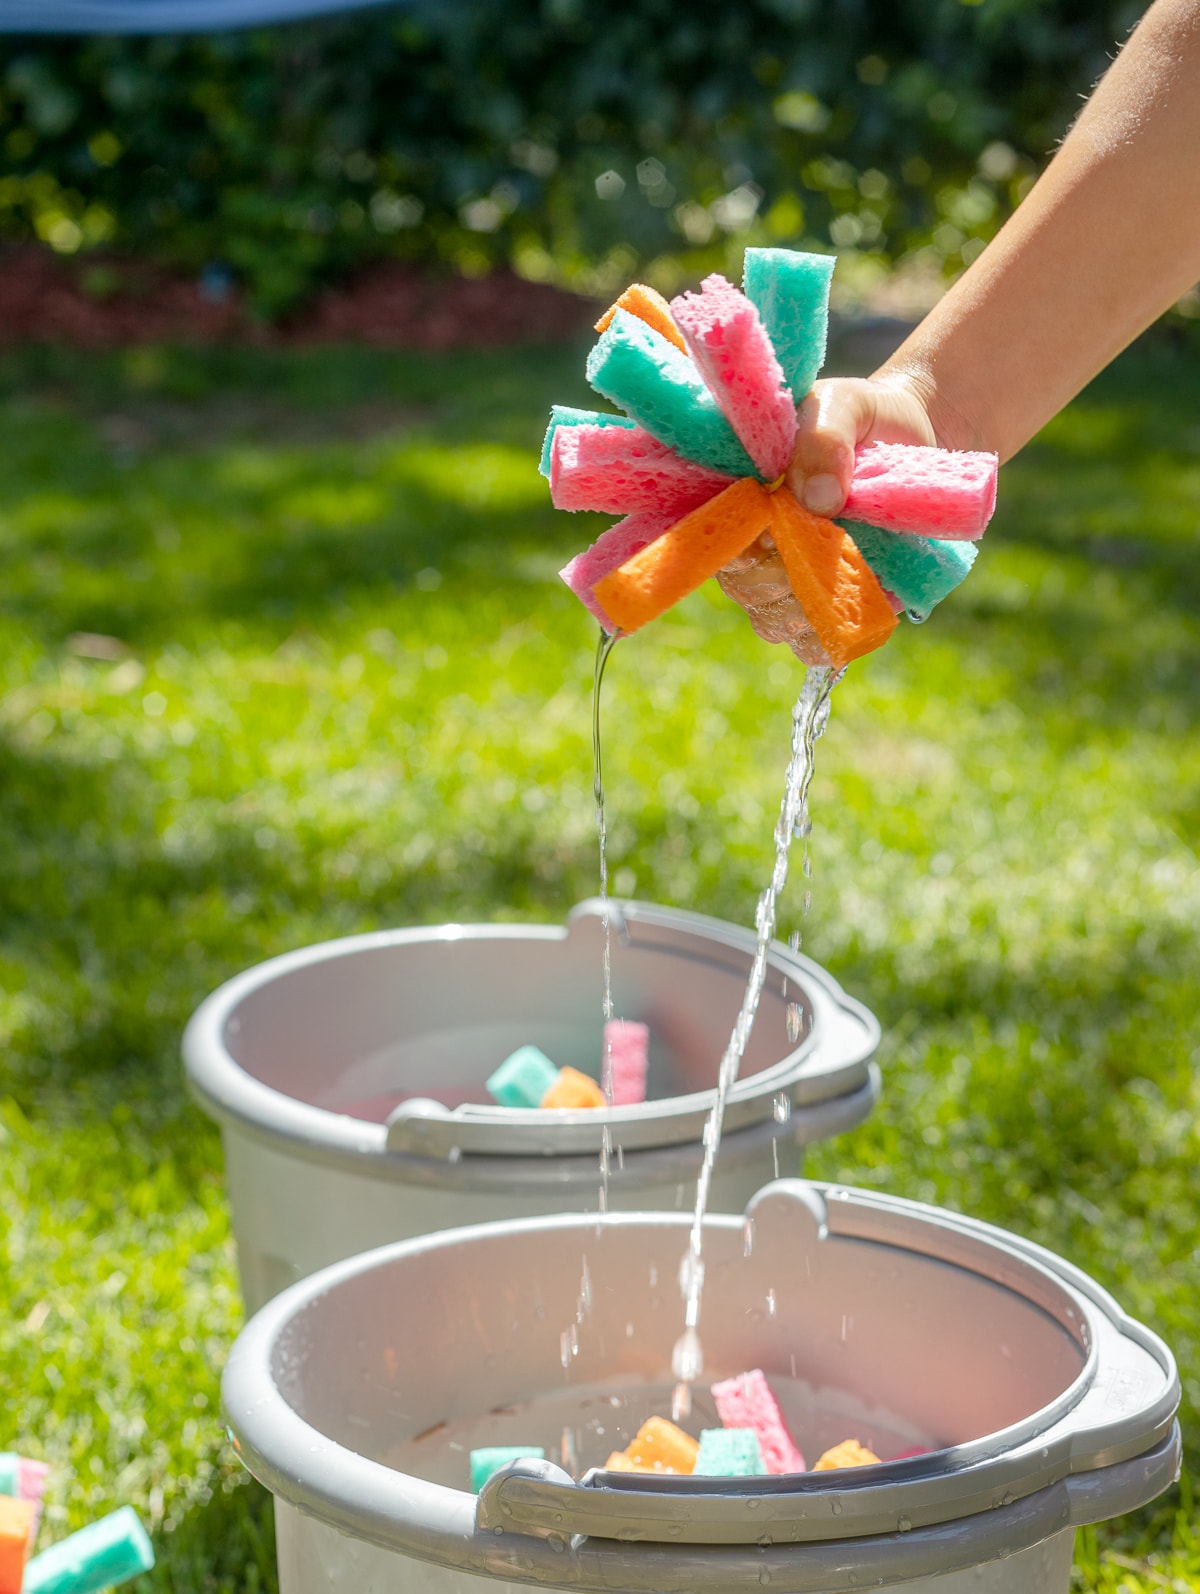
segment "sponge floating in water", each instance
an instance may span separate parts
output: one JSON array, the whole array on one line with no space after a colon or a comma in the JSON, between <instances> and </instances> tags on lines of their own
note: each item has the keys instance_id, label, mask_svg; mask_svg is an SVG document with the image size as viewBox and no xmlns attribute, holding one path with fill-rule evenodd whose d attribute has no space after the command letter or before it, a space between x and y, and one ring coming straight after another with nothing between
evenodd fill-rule
<instances>
[{"instance_id":1,"label":"sponge floating in water","mask_svg":"<svg viewBox=\"0 0 1200 1594\"><path fill-rule=\"evenodd\" d=\"M794 405L808 393L824 358L833 257L776 249L746 250L742 292L716 274L668 305L654 290L635 283L602 318L586 371L594 388L624 415L554 407L541 457L555 506L569 510L595 510L625 517L559 573L606 631L629 632L662 614L770 529L797 601L828 658L839 666L880 646L894 631L896 610L920 620L965 577L996 500L996 455L877 443L859 451L842 525L804 512L785 482L797 437Z\"/></svg>"}]
</instances>

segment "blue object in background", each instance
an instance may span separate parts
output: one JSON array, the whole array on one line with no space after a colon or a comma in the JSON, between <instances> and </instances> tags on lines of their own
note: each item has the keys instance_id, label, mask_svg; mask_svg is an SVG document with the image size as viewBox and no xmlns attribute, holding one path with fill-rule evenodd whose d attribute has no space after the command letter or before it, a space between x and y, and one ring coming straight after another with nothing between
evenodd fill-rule
<instances>
[{"instance_id":1,"label":"blue object in background","mask_svg":"<svg viewBox=\"0 0 1200 1594\"><path fill-rule=\"evenodd\" d=\"M0 33L86 34L144 34L210 32L280 23L385 4L399 5L404 0L0 0Z\"/></svg>"}]
</instances>

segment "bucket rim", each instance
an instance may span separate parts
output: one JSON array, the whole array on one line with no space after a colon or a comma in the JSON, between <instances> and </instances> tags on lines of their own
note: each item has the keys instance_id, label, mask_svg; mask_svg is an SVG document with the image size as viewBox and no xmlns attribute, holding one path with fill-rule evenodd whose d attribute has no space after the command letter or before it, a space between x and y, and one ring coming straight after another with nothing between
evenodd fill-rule
<instances>
[{"instance_id":1,"label":"bucket rim","mask_svg":"<svg viewBox=\"0 0 1200 1594\"><path fill-rule=\"evenodd\" d=\"M226 1029L241 1002L280 979L334 960L403 946L466 941L563 941L576 923L605 911L606 901L592 898L575 905L563 925L449 923L374 931L301 947L255 964L219 986L195 1010L184 1032L182 1047L188 1091L209 1116L299 1157L362 1171L368 1160L381 1169L395 1156L437 1157L457 1163L460 1158L598 1156L605 1131L624 1155L698 1141L715 1099L715 1087L639 1106L556 1113L552 1123L540 1111L480 1106L405 1114L402 1103L387 1126L307 1103L257 1079L237 1062L226 1043ZM792 1115L862 1090L872 1079L871 1064L881 1038L880 1022L817 962L775 940L770 949L769 968L798 987L812 1015L808 1033L777 1062L736 1082L729 1094L725 1120L731 1132L770 1117L774 1098L786 1095ZM748 959L753 957L755 935L725 921L694 912L621 899L607 899L607 907L636 933L677 935Z\"/></svg>"}]
</instances>

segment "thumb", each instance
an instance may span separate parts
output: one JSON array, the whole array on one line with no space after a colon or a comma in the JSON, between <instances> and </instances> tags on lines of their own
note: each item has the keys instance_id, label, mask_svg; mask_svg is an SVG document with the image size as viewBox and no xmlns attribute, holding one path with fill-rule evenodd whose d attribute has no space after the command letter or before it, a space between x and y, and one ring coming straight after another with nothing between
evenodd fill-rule
<instances>
[{"instance_id":1,"label":"thumb","mask_svg":"<svg viewBox=\"0 0 1200 1594\"><path fill-rule=\"evenodd\" d=\"M812 513L835 517L842 509L850 489L857 448L871 440L933 445L937 440L921 397L904 382L890 382L877 377L868 379L838 378L819 380L798 409L798 429L793 461L786 478L793 493Z\"/></svg>"}]
</instances>

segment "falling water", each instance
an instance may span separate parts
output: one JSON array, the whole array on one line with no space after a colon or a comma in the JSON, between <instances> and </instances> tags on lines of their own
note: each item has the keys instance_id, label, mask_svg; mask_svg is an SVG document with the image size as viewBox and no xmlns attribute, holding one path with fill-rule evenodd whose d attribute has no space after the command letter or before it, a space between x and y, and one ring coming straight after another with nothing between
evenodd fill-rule
<instances>
[{"instance_id":1,"label":"falling water","mask_svg":"<svg viewBox=\"0 0 1200 1594\"><path fill-rule=\"evenodd\" d=\"M601 629L597 650L594 675L592 724L594 793L599 849L600 887L603 915L603 979L602 1012L605 1027L601 1068L601 1087L608 1104L612 1102L612 1050L607 1027L614 1015L612 988L611 929L608 907L608 880L605 809L602 773L600 718L601 687L606 663L620 632L609 634ZM610 1130L606 1121L601 1134L599 1207L600 1213L607 1212L609 1173L612 1147Z\"/></svg>"},{"instance_id":2,"label":"falling water","mask_svg":"<svg viewBox=\"0 0 1200 1594\"><path fill-rule=\"evenodd\" d=\"M828 722L831 692L843 672L837 669L810 667L792 716L792 743L784 794L775 830L775 862L770 882L760 896L756 910L756 950L742 1004L719 1068L715 1101L704 1131L704 1156L699 1179L688 1250L681 1268L680 1283L685 1302L685 1328L674 1348L671 1367L677 1381L672 1414L679 1421L691 1408L691 1385L704 1369L698 1329L704 1280L703 1233L712 1174L720 1142L728 1094L736 1079L754 1022L765 979L768 955L775 929L778 898L787 881L790 845L794 835L809 835L807 800L813 774L815 747Z\"/></svg>"}]
</instances>

